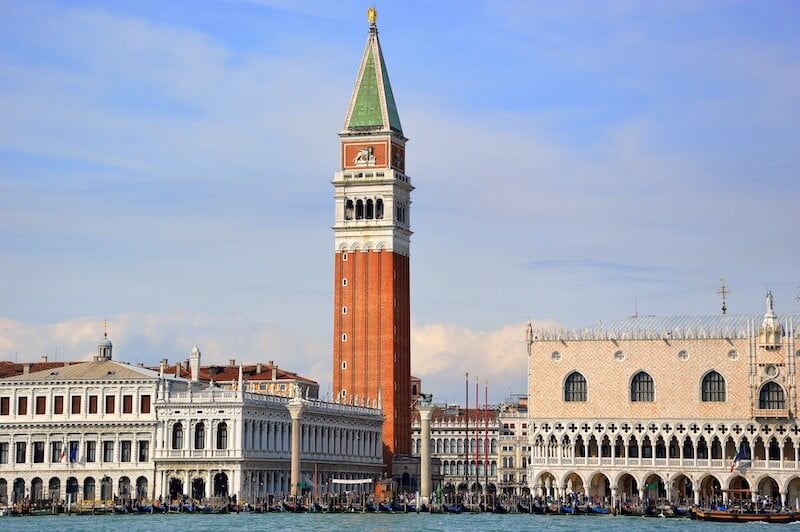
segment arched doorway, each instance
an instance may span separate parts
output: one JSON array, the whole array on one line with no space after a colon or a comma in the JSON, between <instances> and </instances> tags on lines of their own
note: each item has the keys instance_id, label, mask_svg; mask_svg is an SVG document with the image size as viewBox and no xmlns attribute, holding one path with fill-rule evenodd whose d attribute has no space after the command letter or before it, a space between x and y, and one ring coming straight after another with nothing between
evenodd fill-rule
<instances>
[{"instance_id":1,"label":"arched doorway","mask_svg":"<svg viewBox=\"0 0 800 532\"><path fill-rule=\"evenodd\" d=\"M123 501L127 501L131 496L131 486L130 477L124 476L119 479L118 484L118 494Z\"/></svg>"},{"instance_id":2,"label":"arched doorway","mask_svg":"<svg viewBox=\"0 0 800 532\"><path fill-rule=\"evenodd\" d=\"M721 485L718 479L712 475L708 475L701 480L700 485L700 500L701 506L715 506L722 503Z\"/></svg>"},{"instance_id":3,"label":"arched doorway","mask_svg":"<svg viewBox=\"0 0 800 532\"><path fill-rule=\"evenodd\" d=\"M25 484L23 479L18 478L13 482L12 501L14 503L21 502L25 496Z\"/></svg>"},{"instance_id":4,"label":"arched doorway","mask_svg":"<svg viewBox=\"0 0 800 532\"><path fill-rule=\"evenodd\" d=\"M453 503L455 499L456 488L451 482L447 482L443 485L442 489L444 501L446 503Z\"/></svg>"},{"instance_id":5,"label":"arched doorway","mask_svg":"<svg viewBox=\"0 0 800 532\"><path fill-rule=\"evenodd\" d=\"M757 493L762 496L768 496L772 502L780 500L780 492L778 484L773 478L766 476L759 481L757 488Z\"/></svg>"},{"instance_id":6,"label":"arched doorway","mask_svg":"<svg viewBox=\"0 0 800 532\"><path fill-rule=\"evenodd\" d=\"M196 478L192 481L191 488L191 498L197 500L201 500L205 498L205 480L201 478Z\"/></svg>"},{"instance_id":7,"label":"arched doorway","mask_svg":"<svg viewBox=\"0 0 800 532\"><path fill-rule=\"evenodd\" d=\"M728 501L728 505L735 505L740 502L746 502L750 500L751 496L751 487L748 481L742 476L738 475L729 480L729 487L727 491Z\"/></svg>"},{"instance_id":8,"label":"arched doorway","mask_svg":"<svg viewBox=\"0 0 800 532\"><path fill-rule=\"evenodd\" d=\"M0 477L0 503L4 504L8 504L8 487L6 479Z\"/></svg>"},{"instance_id":9,"label":"arched doorway","mask_svg":"<svg viewBox=\"0 0 800 532\"><path fill-rule=\"evenodd\" d=\"M100 486L100 497L102 501L107 501L112 500L113 496L113 486L112 479L107 476L102 478Z\"/></svg>"},{"instance_id":10,"label":"arched doorway","mask_svg":"<svg viewBox=\"0 0 800 532\"><path fill-rule=\"evenodd\" d=\"M84 480L83 487L83 501L94 501L95 497L95 487L96 483L94 477L88 477Z\"/></svg>"},{"instance_id":11,"label":"arched doorway","mask_svg":"<svg viewBox=\"0 0 800 532\"><path fill-rule=\"evenodd\" d=\"M679 474L672 480L671 499L673 504L686 505L691 505L693 502L694 493L691 481L685 474Z\"/></svg>"},{"instance_id":12,"label":"arched doorway","mask_svg":"<svg viewBox=\"0 0 800 532\"><path fill-rule=\"evenodd\" d=\"M136 498L140 501L144 500L148 498L148 481L146 477L141 476L136 479Z\"/></svg>"},{"instance_id":13,"label":"arched doorway","mask_svg":"<svg viewBox=\"0 0 800 532\"><path fill-rule=\"evenodd\" d=\"M183 486L183 480L176 478L171 478L169 482L169 495L170 499L176 499L181 497L184 493Z\"/></svg>"},{"instance_id":14,"label":"arched doorway","mask_svg":"<svg viewBox=\"0 0 800 532\"><path fill-rule=\"evenodd\" d=\"M567 495L573 494L585 494L585 489L584 484L582 478L578 474L574 472L570 472L565 478L566 492Z\"/></svg>"},{"instance_id":15,"label":"arched doorway","mask_svg":"<svg viewBox=\"0 0 800 532\"><path fill-rule=\"evenodd\" d=\"M74 503L77 502L79 490L79 486L78 481L76 477L68 477L66 484L66 491L68 502Z\"/></svg>"},{"instance_id":16,"label":"arched doorway","mask_svg":"<svg viewBox=\"0 0 800 532\"><path fill-rule=\"evenodd\" d=\"M553 474L544 471L538 479L537 487L541 492L541 496L552 501L556 497L555 491L557 487L557 482Z\"/></svg>"},{"instance_id":17,"label":"arched doorway","mask_svg":"<svg viewBox=\"0 0 800 532\"><path fill-rule=\"evenodd\" d=\"M623 504L631 502L637 502L639 498L638 483L636 479L630 474L624 472L617 481L617 490L619 499Z\"/></svg>"},{"instance_id":18,"label":"arched doorway","mask_svg":"<svg viewBox=\"0 0 800 532\"><path fill-rule=\"evenodd\" d=\"M787 485L787 493L788 505L791 506L795 504L795 501L800 501L800 478L796 477L791 479Z\"/></svg>"},{"instance_id":19,"label":"arched doorway","mask_svg":"<svg viewBox=\"0 0 800 532\"><path fill-rule=\"evenodd\" d=\"M646 477L644 486L645 496L647 500L648 506L653 506L661 499L666 498L666 491L663 479L657 474L652 474Z\"/></svg>"},{"instance_id":20,"label":"arched doorway","mask_svg":"<svg viewBox=\"0 0 800 532\"><path fill-rule=\"evenodd\" d=\"M229 487L228 486L228 477L226 473L221 472L214 475L214 496L221 497L228 496Z\"/></svg>"},{"instance_id":21,"label":"arched doorway","mask_svg":"<svg viewBox=\"0 0 800 532\"><path fill-rule=\"evenodd\" d=\"M443 489L443 493L446 495L451 495L455 493L455 486L450 482L448 482L444 484Z\"/></svg>"},{"instance_id":22,"label":"arched doorway","mask_svg":"<svg viewBox=\"0 0 800 532\"><path fill-rule=\"evenodd\" d=\"M61 499L61 494L60 492L61 488L60 479L57 477L53 477L49 480L48 487L48 496L51 501L57 501Z\"/></svg>"},{"instance_id":23,"label":"arched doorway","mask_svg":"<svg viewBox=\"0 0 800 532\"><path fill-rule=\"evenodd\" d=\"M598 472L592 476L589 482L589 489L587 495L591 498L597 497L598 501L601 502L607 499L609 502L611 499L611 495L610 482L608 478L605 474Z\"/></svg>"},{"instance_id":24,"label":"arched doorway","mask_svg":"<svg viewBox=\"0 0 800 532\"><path fill-rule=\"evenodd\" d=\"M32 502L41 501L45 498L44 495L43 480L38 477L34 477L31 482L31 489L30 498Z\"/></svg>"}]
</instances>

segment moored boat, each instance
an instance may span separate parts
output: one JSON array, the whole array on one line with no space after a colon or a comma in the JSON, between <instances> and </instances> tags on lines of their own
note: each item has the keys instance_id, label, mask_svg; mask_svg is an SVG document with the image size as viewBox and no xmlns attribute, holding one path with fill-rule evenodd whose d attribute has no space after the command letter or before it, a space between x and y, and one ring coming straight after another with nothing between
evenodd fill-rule
<instances>
[{"instance_id":1,"label":"moored boat","mask_svg":"<svg viewBox=\"0 0 800 532\"><path fill-rule=\"evenodd\" d=\"M697 509L695 510L695 515L697 520L720 522L735 522L737 523L748 522L789 523L800 520L800 512L748 512L734 509L720 510Z\"/></svg>"}]
</instances>

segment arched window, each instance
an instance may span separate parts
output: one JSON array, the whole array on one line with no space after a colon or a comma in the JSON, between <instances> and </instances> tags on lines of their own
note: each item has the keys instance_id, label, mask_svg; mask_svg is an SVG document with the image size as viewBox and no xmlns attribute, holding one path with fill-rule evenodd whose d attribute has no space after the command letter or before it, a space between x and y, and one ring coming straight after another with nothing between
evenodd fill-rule
<instances>
[{"instance_id":1,"label":"arched window","mask_svg":"<svg viewBox=\"0 0 800 532\"><path fill-rule=\"evenodd\" d=\"M226 449L228 437L227 436L227 427L226 423L222 422L217 426L216 448L219 449Z\"/></svg>"},{"instance_id":2,"label":"arched window","mask_svg":"<svg viewBox=\"0 0 800 532\"><path fill-rule=\"evenodd\" d=\"M359 220L364 218L364 207L363 200L357 200L356 203L356 220Z\"/></svg>"},{"instance_id":3,"label":"arched window","mask_svg":"<svg viewBox=\"0 0 800 532\"><path fill-rule=\"evenodd\" d=\"M204 449L205 440L205 436L204 423L200 422L195 427L194 449Z\"/></svg>"},{"instance_id":4,"label":"arched window","mask_svg":"<svg viewBox=\"0 0 800 532\"><path fill-rule=\"evenodd\" d=\"M383 201L382 199L378 199L376 200L375 209L375 218L378 219L383 219L384 215L384 206Z\"/></svg>"},{"instance_id":5,"label":"arched window","mask_svg":"<svg viewBox=\"0 0 800 532\"><path fill-rule=\"evenodd\" d=\"M181 423L177 423L173 426L172 439L172 449L179 449L183 448L183 429Z\"/></svg>"},{"instance_id":6,"label":"arched window","mask_svg":"<svg viewBox=\"0 0 800 532\"><path fill-rule=\"evenodd\" d=\"M368 219L373 219L374 217L374 204L372 199L368 199L366 202L366 213L365 218Z\"/></svg>"},{"instance_id":7,"label":"arched window","mask_svg":"<svg viewBox=\"0 0 800 532\"><path fill-rule=\"evenodd\" d=\"M348 199L345 203L344 219L347 220L352 220L353 218L354 205L352 200Z\"/></svg>"},{"instance_id":8,"label":"arched window","mask_svg":"<svg viewBox=\"0 0 800 532\"><path fill-rule=\"evenodd\" d=\"M784 409L785 405L784 392L780 385L773 381L769 381L761 389L759 393L759 409Z\"/></svg>"},{"instance_id":9,"label":"arched window","mask_svg":"<svg viewBox=\"0 0 800 532\"><path fill-rule=\"evenodd\" d=\"M647 373L642 371L636 374L631 380L630 399L633 402L654 402L654 382L651 376Z\"/></svg>"},{"instance_id":10,"label":"arched window","mask_svg":"<svg viewBox=\"0 0 800 532\"><path fill-rule=\"evenodd\" d=\"M587 385L585 377L580 372L573 372L566 378L564 386L564 401L569 402L583 402L587 401Z\"/></svg>"},{"instance_id":11,"label":"arched window","mask_svg":"<svg viewBox=\"0 0 800 532\"><path fill-rule=\"evenodd\" d=\"M711 371L703 377L701 388L702 391L701 396L703 402L726 402L726 385L724 379L721 374L715 371Z\"/></svg>"}]
</instances>

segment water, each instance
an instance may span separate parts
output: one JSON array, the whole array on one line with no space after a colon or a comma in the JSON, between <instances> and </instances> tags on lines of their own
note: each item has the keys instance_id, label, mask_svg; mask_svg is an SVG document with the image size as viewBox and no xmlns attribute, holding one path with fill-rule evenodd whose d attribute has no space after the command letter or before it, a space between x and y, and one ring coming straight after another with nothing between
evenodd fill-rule
<instances>
[{"instance_id":1,"label":"water","mask_svg":"<svg viewBox=\"0 0 800 532\"><path fill-rule=\"evenodd\" d=\"M699 522L686 519L668 519L616 516L558 516L523 514L385 514L339 514L244 513L223 515L178 514L81 516L0 517L0 530L40 532L47 529L71 531L114 531L118 530L147 532L182 529L194 532L229 530L245 531L276 530L290 530L329 531L336 530L359 531L447 531L465 530L474 531L564 531L578 529L592 531L662 531L693 530L698 531L741 530L745 527L760 527L773 525L712 523Z\"/></svg>"}]
</instances>

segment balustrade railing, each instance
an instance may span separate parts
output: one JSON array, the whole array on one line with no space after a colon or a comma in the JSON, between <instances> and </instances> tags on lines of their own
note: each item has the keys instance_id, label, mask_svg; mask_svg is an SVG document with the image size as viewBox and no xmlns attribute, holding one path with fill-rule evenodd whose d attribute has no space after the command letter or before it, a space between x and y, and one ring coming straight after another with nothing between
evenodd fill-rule
<instances>
[{"instance_id":1,"label":"balustrade railing","mask_svg":"<svg viewBox=\"0 0 800 532\"><path fill-rule=\"evenodd\" d=\"M585 457L533 456L530 461L531 465L540 467L579 466L606 466L629 467L648 467L682 469L690 468L695 469L723 470L730 465L733 459L683 458L674 458L602 457ZM752 460L750 468L757 470L765 470L796 469L800 468L800 461L796 462L791 458L782 460Z\"/></svg>"}]
</instances>

